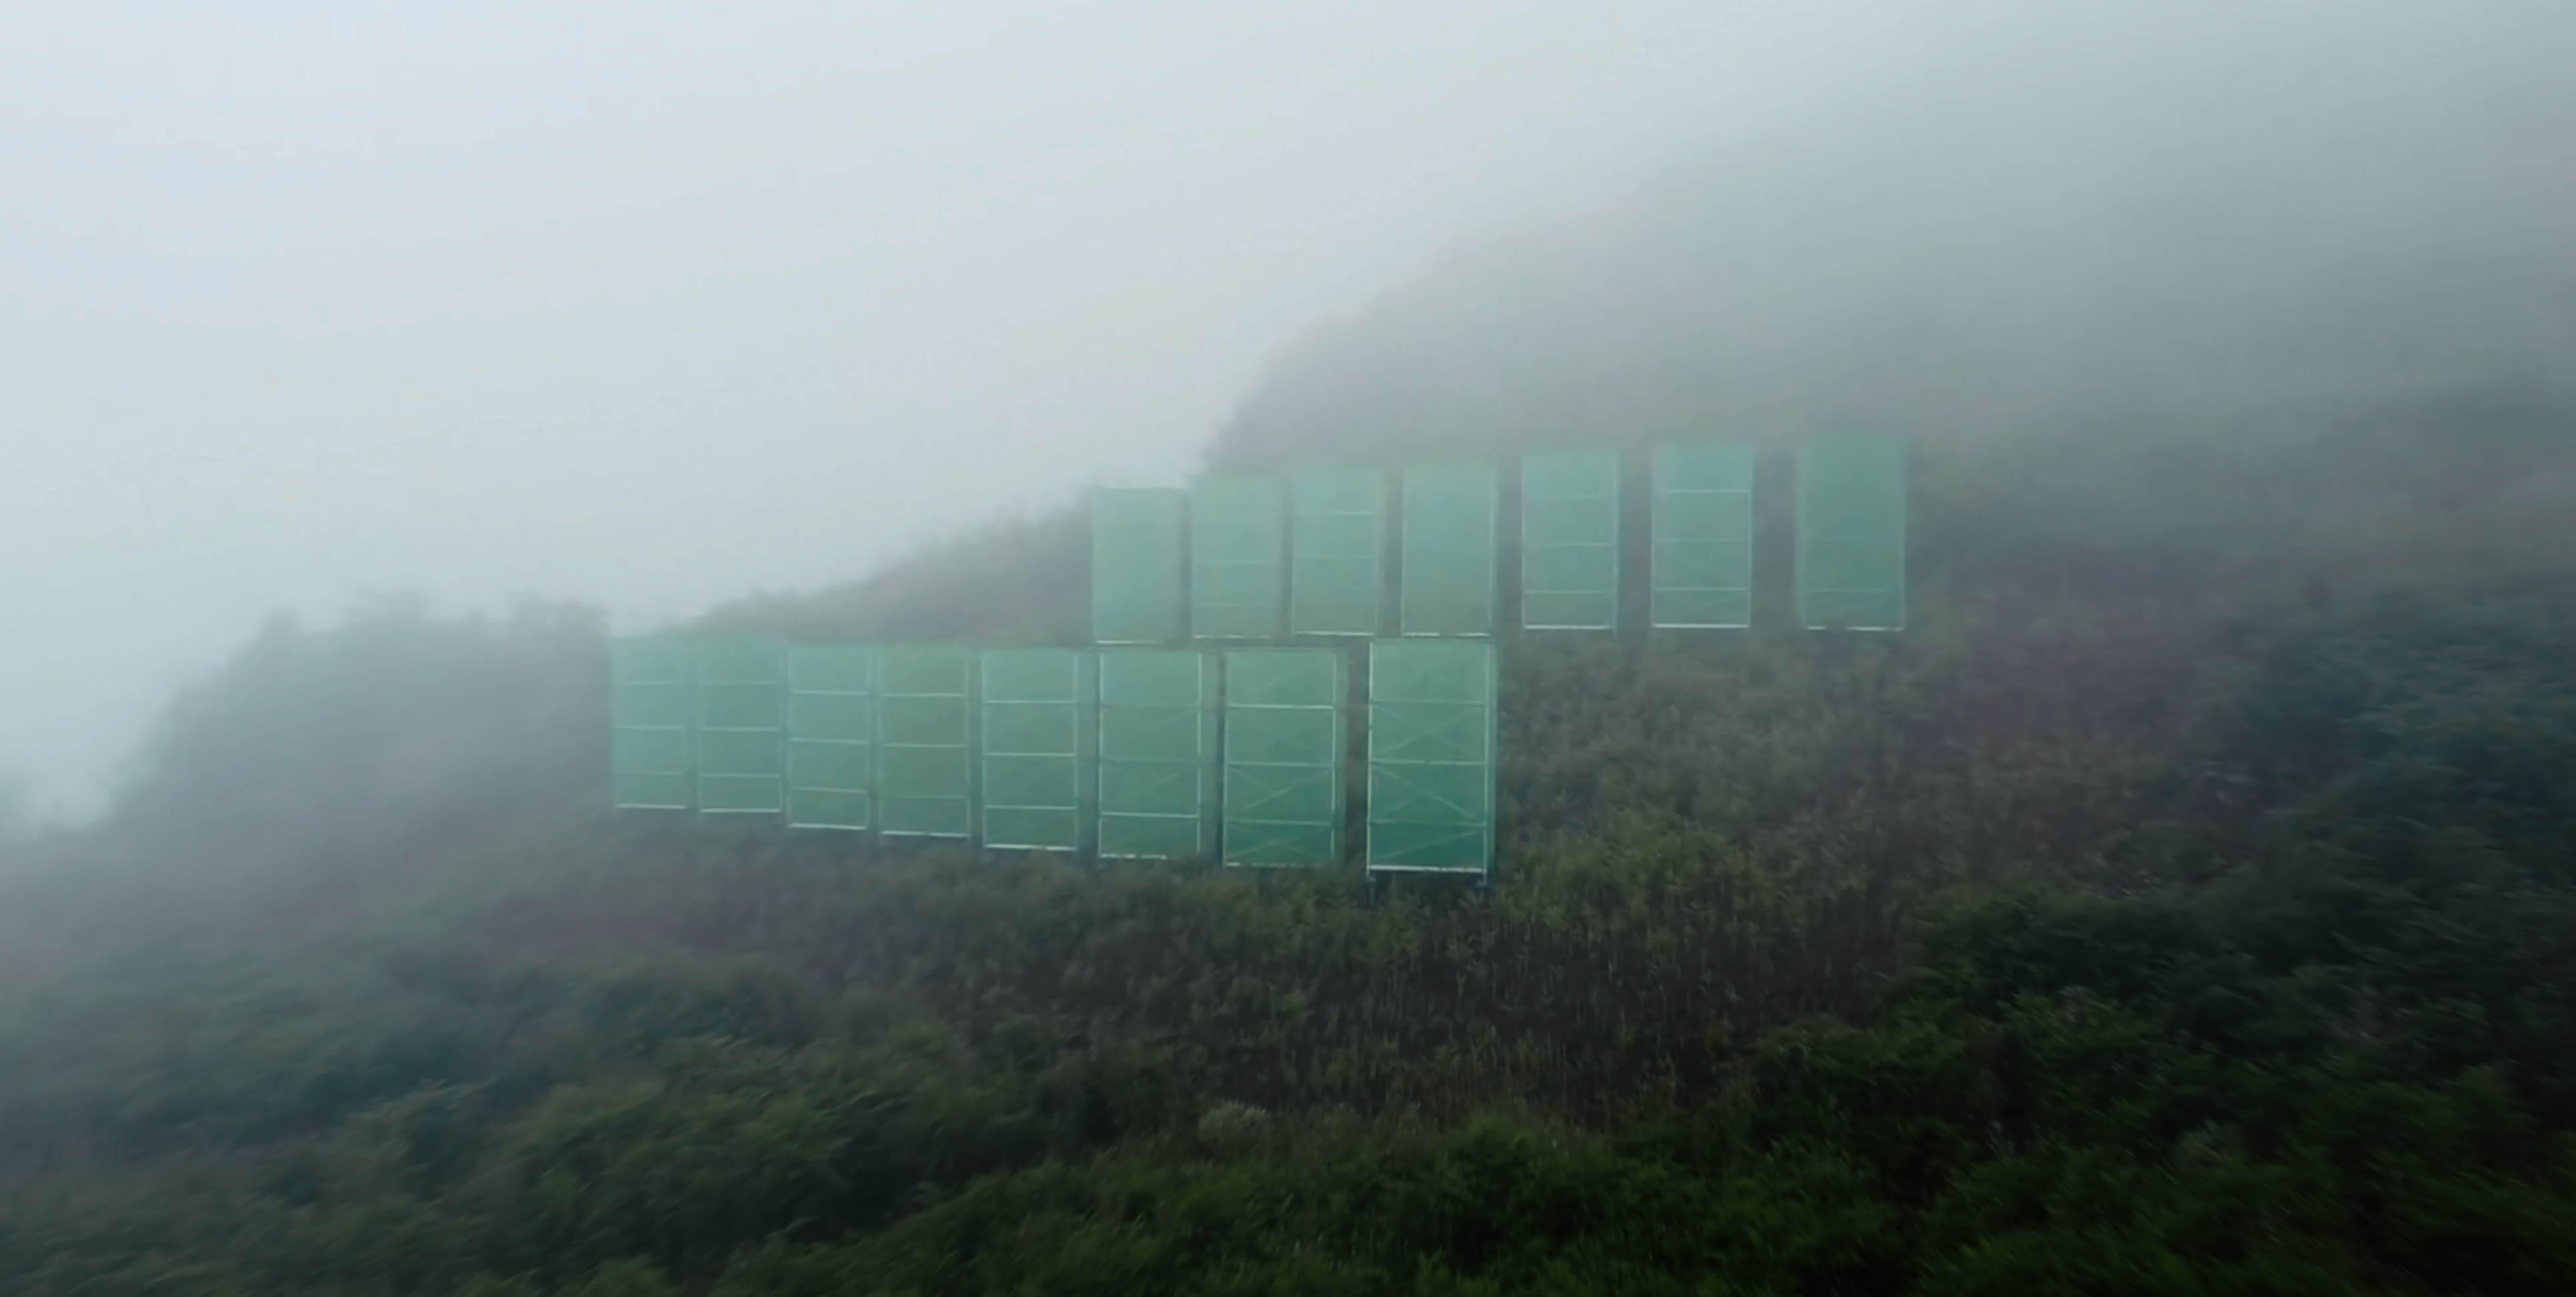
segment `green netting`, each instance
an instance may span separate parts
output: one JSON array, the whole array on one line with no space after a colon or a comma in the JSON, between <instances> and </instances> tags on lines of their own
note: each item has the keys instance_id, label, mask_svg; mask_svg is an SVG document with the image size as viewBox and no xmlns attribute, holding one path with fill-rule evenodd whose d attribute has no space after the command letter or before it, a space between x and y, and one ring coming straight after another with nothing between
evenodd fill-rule
<instances>
[{"instance_id":1,"label":"green netting","mask_svg":"<svg viewBox=\"0 0 2576 1297\"><path fill-rule=\"evenodd\" d=\"M1232 865L1317 865L1338 862L1342 814L1343 688L1340 653L1329 649L1239 650L1224 655L1224 708L1223 861Z\"/></svg>"},{"instance_id":2,"label":"green netting","mask_svg":"<svg viewBox=\"0 0 2576 1297\"><path fill-rule=\"evenodd\" d=\"M1383 641L1372 644L1369 663L1368 867L1375 870L1490 873L1493 858L1497 675L1494 646L1480 643Z\"/></svg>"},{"instance_id":3,"label":"green netting","mask_svg":"<svg viewBox=\"0 0 2576 1297\"><path fill-rule=\"evenodd\" d=\"M1077 852L1084 849L1090 798L1093 655L1068 649L989 650L982 658L980 751L982 844L992 848Z\"/></svg>"},{"instance_id":4,"label":"green netting","mask_svg":"<svg viewBox=\"0 0 2576 1297\"><path fill-rule=\"evenodd\" d=\"M692 804L691 721L694 666L689 644L662 635L618 638L611 646L611 800L614 807L625 809L688 809Z\"/></svg>"},{"instance_id":5,"label":"green netting","mask_svg":"<svg viewBox=\"0 0 2576 1297\"><path fill-rule=\"evenodd\" d=\"M1097 850L1101 858L1204 859L1214 854L1216 821L1217 701L1216 658L1196 652L1126 649L1105 651L1098 655Z\"/></svg>"},{"instance_id":6,"label":"green netting","mask_svg":"<svg viewBox=\"0 0 2576 1297\"><path fill-rule=\"evenodd\" d=\"M1407 468L1403 478L1401 630L1405 636L1488 636L1496 621L1498 479L1490 465Z\"/></svg>"},{"instance_id":7,"label":"green netting","mask_svg":"<svg viewBox=\"0 0 2576 1297\"><path fill-rule=\"evenodd\" d=\"M1805 628L1891 631L1903 628L1906 616L1905 568L1908 456L1903 440L1877 436L1843 436L1813 441L1801 447L1798 468L1797 571L1799 614Z\"/></svg>"},{"instance_id":8,"label":"green netting","mask_svg":"<svg viewBox=\"0 0 2576 1297\"><path fill-rule=\"evenodd\" d=\"M1754 517L1752 498L1754 455L1749 445L1704 444L1660 446L1653 458L1651 594L1650 621L1655 628L1742 628L1751 626Z\"/></svg>"},{"instance_id":9,"label":"green netting","mask_svg":"<svg viewBox=\"0 0 2576 1297\"><path fill-rule=\"evenodd\" d=\"M875 726L875 654L869 647L849 644L797 644L787 648L787 822L791 827L865 831L873 827L873 738Z\"/></svg>"},{"instance_id":10,"label":"green netting","mask_svg":"<svg viewBox=\"0 0 2576 1297\"><path fill-rule=\"evenodd\" d=\"M1528 629L1615 630L1618 623L1621 456L1615 451L1530 452L1523 460L1522 505L1523 628Z\"/></svg>"},{"instance_id":11,"label":"green netting","mask_svg":"<svg viewBox=\"0 0 2576 1297\"><path fill-rule=\"evenodd\" d=\"M1192 634L1198 639L1271 640L1279 637L1283 607L1285 520L1281 489L1276 479L1245 475L1221 475L1201 479L1192 486L1190 536Z\"/></svg>"},{"instance_id":12,"label":"green netting","mask_svg":"<svg viewBox=\"0 0 2576 1297\"><path fill-rule=\"evenodd\" d=\"M973 653L963 648L910 646L882 648L878 661L877 736L877 807L880 832L889 835L968 839L973 834Z\"/></svg>"},{"instance_id":13,"label":"green netting","mask_svg":"<svg viewBox=\"0 0 2576 1297\"><path fill-rule=\"evenodd\" d=\"M1295 635L1374 637L1381 632L1385 547L1386 484L1383 473L1372 468L1297 471L1290 480L1293 505L1290 630Z\"/></svg>"},{"instance_id":14,"label":"green netting","mask_svg":"<svg viewBox=\"0 0 2576 1297\"><path fill-rule=\"evenodd\" d=\"M1184 634L1184 522L1187 497L1177 489L1098 489L1091 496L1093 638L1103 644L1159 644L1179 640Z\"/></svg>"},{"instance_id":15,"label":"green netting","mask_svg":"<svg viewBox=\"0 0 2576 1297\"><path fill-rule=\"evenodd\" d=\"M703 813L777 813L784 809L784 683L781 645L757 638L702 641L696 651L697 707L694 719L698 804Z\"/></svg>"}]
</instances>

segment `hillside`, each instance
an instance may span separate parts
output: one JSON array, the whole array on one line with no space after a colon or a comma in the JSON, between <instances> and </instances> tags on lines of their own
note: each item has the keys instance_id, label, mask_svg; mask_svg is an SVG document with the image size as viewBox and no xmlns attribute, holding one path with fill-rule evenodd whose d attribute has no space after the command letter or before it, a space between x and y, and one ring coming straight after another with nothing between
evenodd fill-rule
<instances>
[{"instance_id":1,"label":"hillside","mask_svg":"<svg viewBox=\"0 0 2576 1297\"><path fill-rule=\"evenodd\" d=\"M2446 163L2447 195L2296 258L2267 258L2281 224L2335 205L2298 184L2252 190L2237 226L2150 238L2099 213L2192 211L2277 139L2200 170L2100 164L2113 187L2001 186L1994 158L1909 204L1878 203L1873 155L1782 147L1451 265L1285 355L1210 446L1219 466L1404 459L1723 430L1778 448L1810 428L1863 422L1916 435L1915 627L1884 639L1801 635L1768 605L1748 635L1506 642L1500 887L1489 903L1427 887L1370 908L1354 875L1083 867L612 816L605 808L603 620L574 606L464 619L387 605L320 629L279 622L174 707L102 824L17 844L0 895L0 1291L29 1294L455 1294L2552 1293L2576 1280L2576 382L2576 259L2515 165ZM1080 518L997 525L840 588L747 600L708 620L795 635L1069 643L1084 624ZM1785 591L1782 491L1769 490L1762 588Z\"/></svg>"},{"instance_id":2,"label":"hillside","mask_svg":"<svg viewBox=\"0 0 2576 1297\"><path fill-rule=\"evenodd\" d=\"M2070 441L2051 451L1928 453L1920 497L1921 629L1891 642L1759 634L1666 642L1518 641L1508 648L1503 888L1489 907L1426 892L1368 910L1352 877L1083 869L617 821L600 810L598 624L572 610L460 623L397 607L327 630L276 629L174 712L115 818L12 888L0 1267L15 1292L1489 1291L1846 1290L2554 1291L2572 1266L2576 908L2576 548L2564 536L2576 419L2537 391L2452 394L2264 446ZM935 601L872 613L834 600L736 615L770 625L960 632ZM1024 530L965 547L945 562L990 573L1064 547ZM1062 594L1023 606L1025 635L1066 612ZM955 572L875 585L944 595Z\"/></svg>"}]
</instances>

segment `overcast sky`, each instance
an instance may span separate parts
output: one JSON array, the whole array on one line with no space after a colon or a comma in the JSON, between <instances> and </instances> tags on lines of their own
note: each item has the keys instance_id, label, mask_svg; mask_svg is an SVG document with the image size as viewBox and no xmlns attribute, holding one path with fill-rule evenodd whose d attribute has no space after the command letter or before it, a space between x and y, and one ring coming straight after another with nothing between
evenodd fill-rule
<instances>
[{"instance_id":1,"label":"overcast sky","mask_svg":"<svg viewBox=\"0 0 2576 1297\"><path fill-rule=\"evenodd\" d=\"M756 588L844 579L949 530L1071 497L1089 481L1176 482L1270 352L1319 319L1356 310L1456 244L1563 217L1859 77L1903 46L1908 5L1857 0L1664 0L1608 6L1487 0L1127 0L1123 3L404 4L243 0L236 3L21 6L0 51L0 770L41 776L48 798L82 810L178 684L213 667L274 608L329 616L370 591L416 590L449 607L497 606L522 591L602 602L629 624L689 613Z\"/></svg>"}]
</instances>

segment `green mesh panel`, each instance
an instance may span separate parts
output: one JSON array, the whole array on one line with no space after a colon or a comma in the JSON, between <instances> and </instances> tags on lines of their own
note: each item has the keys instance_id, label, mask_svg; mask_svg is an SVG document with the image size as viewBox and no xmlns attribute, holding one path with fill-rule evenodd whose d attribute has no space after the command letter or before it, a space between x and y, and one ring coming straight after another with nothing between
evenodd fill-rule
<instances>
[{"instance_id":1,"label":"green mesh panel","mask_svg":"<svg viewBox=\"0 0 2576 1297\"><path fill-rule=\"evenodd\" d=\"M880 832L889 835L964 839L974 833L972 698L974 656L961 647L884 647L879 655L876 730L877 809Z\"/></svg>"},{"instance_id":2,"label":"green mesh panel","mask_svg":"<svg viewBox=\"0 0 2576 1297\"><path fill-rule=\"evenodd\" d=\"M1798 466L1797 573L1799 616L1806 629L1902 630L1906 617L1906 533L1908 454L1903 440L1877 436L1845 436L1817 440L1801 447Z\"/></svg>"},{"instance_id":3,"label":"green mesh panel","mask_svg":"<svg viewBox=\"0 0 2576 1297\"><path fill-rule=\"evenodd\" d=\"M1525 629L1615 630L1618 623L1621 456L1615 451L1533 452L1524 457L1522 500L1523 625Z\"/></svg>"},{"instance_id":4,"label":"green mesh panel","mask_svg":"<svg viewBox=\"0 0 2576 1297\"><path fill-rule=\"evenodd\" d=\"M985 847L1076 852L1083 849L1090 798L1092 658L1088 653L1055 649L988 650L982 657L980 753L982 840Z\"/></svg>"},{"instance_id":5,"label":"green mesh panel","mask_svg":"<svg viewBox=\"0 0 2576 1297\"><path fill-rule=\"evenodd\" d=\"M1098 489L1091 496L1093 638L1103 644L1161 644L1181 639L1184 631L1184 521L1187 497L1176 489Z\"/></svg>"},{"instance_id":6,"label":"green mesh panel","mask_svg":"<svg viewBox=\"0 0 2576 1297\"><path fill-rule=\"evenodd\" d=\"M778 813L784 809L784 687L782 646L772 641L745 638L704 641L696 649L696 712L694 718L698 805L703 813Z\"/></svg>"},{"instance_id":7,"label":"green mesh panel","mask_svg":"<svg viewBox=\"0 0 2576 1297\"><path fill-rule=\"evenodd\" d=\"M1283 609L1285 520L1281 488L1275 479L1244 475L1223 475L1200 479L1192 488L1190 535L1192 633L1198 639L1271 640L1279 637Z\"/></svg>"},{"instance_id":8,"label":"green mesh panel","mask_svg":"<svg viewBox=\"0 0 2576 1297\"><path fill-rule=\"evenodd\" d=\"M1224 656L1224 713L1223 861L1233 865L1317 865L1338 862L1342 814L1343 690L1340 653L1327 649L1233 651Z\"/></svg>"},{"instance_id":9,"label":"green mesh panel","mask_svg":"<svg viewBox=\"0 0 2576 1297\"><path fill-rule=\"evenodd\" d=\"M1742 628L1751 626L1754 515L1752 501L1754 454L1747 444L1666 445L1655 452L1653 465L1651 598L1650 621L1657 628Z\"/></svg>"},{"instance_id":10,"label":"green mesh panel","mask_svg":"<svg viewBox=\"0 0 2576 1297\"><path fill-rule=\"evenodd\" d=\"M1405 636L1488 636L1496 621L1498 478L1490 465L1411 468L1403 473L1401 624Z\"/></svg>"},{"instance_id":11,"label":"green mesh panel","mask_svg":"<svg viewBox=\"0 0 2576 1297\"><path fill-rule=\"evenodd\" d=\"M873 827L873 757L875 718L875 655L869 647L844 644L801 644L787 648L787 822L792 827L864 831Z\"/></svg>"},{"instance_id":12,"label":"green mesh panel","mask_svg":"<svg viewBox=\"0 0 2576 1297\"><path fill-rule=\"evenodd\" d=\"M1382 629L1382 590L1385 560L1386 488L1384 475L1375 469L1305 470L1292 475L1291 633L1302 636L1377 636Z\"/></svg>"},{"instance_id":13,"label":"green mesh panel","mask_svg":"<svg viewBox=\"0 0 2576 1297\"><path fill-rule=\"evenodd\" d=\"M1374 870L1490 873L1493 858L1497 665L1493 645L1480 643L1381 641L1370 646L1367 864Z\"/></svg>"},{"instance_id":14,"label":"green mesh panel","mask_svg":"<svg viewBox=\"0 0 2576 1297\"><path fill-rule=\"evenodd\" d=\"M692 802L691 725L694 667L690 646L684 641L664 636L622 637L611 644L611 803L621 809L690 809Z\"/></svg>"},{"instance_id":15,"label":"green mesh panel","mask_svg":"<svg viewBox=\"0 0 2576 1297\"><path fill-rule=\"evenodd\" d=\"M1198 652L1116 648L1098 654L1097 761L1098 778L1096 848L1102 858L1186 859L1213 856L1216 824L1217 698L1216 658Z\"/></svg>"}]
</instances>

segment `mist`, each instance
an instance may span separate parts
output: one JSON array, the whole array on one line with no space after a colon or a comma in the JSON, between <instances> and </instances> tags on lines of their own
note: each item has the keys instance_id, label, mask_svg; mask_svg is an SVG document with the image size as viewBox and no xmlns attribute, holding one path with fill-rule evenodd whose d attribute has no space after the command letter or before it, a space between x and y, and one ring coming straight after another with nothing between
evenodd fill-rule
<instances>
[{"instance_id":1,"label":"mist","mask_svg":"<svg viewBox=\"0 0 2576 1297\"><path fill-rule=\"evenodd\" d=\"M1445 4L1060 9L991 3L919 13L778 4L711 12L446 8L435 17L278 3L211 13L93 6L25 19L0 66L0 427L8 428L11 506L0 518L0 770L35 777L58 813L93 810L160 703L280 609L324 617L377 590L492 608L524 593L604 604L624 626L661 623L752 592L843 581L998 517L1064 506L1091 482L1177 482L1202 458L1273 463L1345 453L1401 431L1417 446L1729 426L1770 436L1839 420L1929 432L2060 427L2118 407L2131 419L2486 377L2563 377L2571 248L2565 5L1636 5L1615 10Z\"/></svg>"},{"instance_id":2,"label":"mist","mask_svg":"<svg viewBox=\"0 0 2576 1297\"><path fill-rule=\"evenodd\" d=\"M1722 429L1727 436L1779 439L1830 427L1879 427L1942 441L2118 429L2155 438L2239 434L2459 390L2576 386L2566 361L2576 335L2576 177L2563 143L2576 134L2576 81L2565 76L2576 16L2562 7L2288 6L2249 10L2184 5L2145 9L1993 7L1939 28L1899 69L1804 118L1699 159L1586 219L1460 252L1433 273L1283 356L1234 416L1225 445L1244 462L1279 463L1369 446L1399 434L1472 448L1584 436L1638 439Z\"/></svg>"},{"instance_id":3,"label":"mist","mask_svg":"<svg viewBox=\"0 0 2576 1297\"><path fill-rule=\"evenodd\" d=\"M958 1294L2561 1293L2576 1287L2576 140L2576 6L2548 3L1996 3L1418 6L651 10L69 9L16 24L0 78L0 1290L86 1297ZM1158 534L1162 648L1104 647L1086 485L1460 459L1498 469L1447 522L1408 470L1397 509L1272 529L1275 478L1163 502L1254 520L1269 612L1377 547L1343 639L1205 619L1259 610L1213 530ZM1643 452L1713 445L1725 477Z\"/></svg>"},{"instance_id":4,"label":"mist","mask_svg":"<svg viewBox=\"0 0 2576 1297\"><path fill-rule=\"evenodd\" d=\"M12 504L0 518L0 766L42 779L47 802L86 811L160 702L281 608L321 617L382 589L486 608L522 593L602 602L626 624L658 623L748 591L842 579L995 515L1069 501L1089 481L1175 482L1267 354L1316 319L1393 286L1455 241L1559 218L1817 91L1818 68L1849 69L1889 49L1908 26L1892 5L1644 5L1607 16L1548 6L1296 4L1074 8L994 1L929 8L761 3L725 9L444 6L433 13L284 2L204 10L125 3L19 15L0 69L0 400Z\"/></svg>"}]
</instances>

